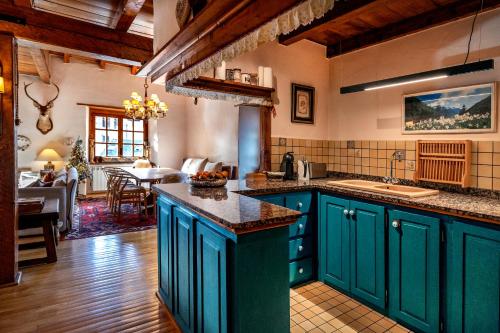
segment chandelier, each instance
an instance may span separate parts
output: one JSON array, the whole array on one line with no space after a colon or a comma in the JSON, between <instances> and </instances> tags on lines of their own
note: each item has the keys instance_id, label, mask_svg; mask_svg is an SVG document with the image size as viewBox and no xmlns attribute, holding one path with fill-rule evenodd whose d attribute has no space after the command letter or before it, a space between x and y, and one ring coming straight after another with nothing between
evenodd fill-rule
<instances>
[{"instance_id":1,"label":"chandelier","mask_svg":"<svg viewBox=\"0 0 500 333\"><path fill-rule=\"evenodd\" d=\"M151 94L151 97L148 97L148 91L147 93L148 85L146 76L144 86L145 90L144 99L136 92L132 92L131 96L131 100L123 100L123 106L125 110L125 116L135 119L153 119L164 118L166 115L168 110L168 106L163 102L160 101L157 94Z\"/></svg>"}]
</instances>

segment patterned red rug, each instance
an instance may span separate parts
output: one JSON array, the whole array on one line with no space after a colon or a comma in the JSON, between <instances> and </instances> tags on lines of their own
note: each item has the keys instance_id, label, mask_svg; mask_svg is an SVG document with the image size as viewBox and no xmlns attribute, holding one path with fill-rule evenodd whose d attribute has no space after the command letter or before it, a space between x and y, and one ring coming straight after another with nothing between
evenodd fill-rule
<instances>
[{"instance_id":1,"label":"patterned red rug","mask_svg":"<svg viewBox=\"0 0 500 333\"><path fill-rule=\"evenodd\" d=\"M86 199L79 199L75 208L73 225L73 229L67 233L64 239L71 240L98 236L138 231L156 228L156 220L152 215L147 218L143 215L137 214L137 209L131 205L122 205L122 212L120 222L107 206L105 198L88 198Z\"/></svg>"}]
</instances>

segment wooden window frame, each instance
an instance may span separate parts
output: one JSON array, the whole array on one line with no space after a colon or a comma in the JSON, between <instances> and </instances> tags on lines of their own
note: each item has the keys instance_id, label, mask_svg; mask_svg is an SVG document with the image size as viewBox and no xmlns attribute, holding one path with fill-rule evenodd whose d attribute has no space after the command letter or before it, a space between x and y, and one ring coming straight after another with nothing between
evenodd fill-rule
<instances>
[{"instance_id":1,"label":"wooden window frame","mask_svg":"<svg viewBox=\"0 0 500 333\"><path fill-rule=\"evenodd\" d=\"M143 156L139 157L133 156L127 157L123 156L123 132L136 132L123 130L123 119L134 119L125 116L123 109L108 108L102 107L89 107L89 130L88 155L91 163L106 163L129 162L137 159L146 156L146 151L148 144L148 120L144 118L143 122L144 126L143 131ZM111 161L96 162L98 156L95 156L95 133L96 129L95 122L95 118L100 116L103 117L113 117L119 119L118 126L118 141L117 143L119 151L117 157L103 157L103 159L114 159ZM135 144L132 142L132 149Z\"/></svg>"}]
</instances>

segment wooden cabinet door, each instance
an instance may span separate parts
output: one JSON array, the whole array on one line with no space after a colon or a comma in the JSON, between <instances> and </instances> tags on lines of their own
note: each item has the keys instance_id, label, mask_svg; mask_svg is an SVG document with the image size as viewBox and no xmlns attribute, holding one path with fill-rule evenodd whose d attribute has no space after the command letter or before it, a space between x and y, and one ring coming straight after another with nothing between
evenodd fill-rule
<instances>
[{"instance_id":1,"label":"wooden cabinet door","mask_svg":"<svg viewBox=\"0 0 500 333\"><path fill-rule=\"evenodd\" d=\"M415 328L424 332L439 332L440 307L439 305L440 267L440 219L431 217L392 209L389 213L389 312L392 317L405 322Z\"/></svg>"},{"instance_id":2,"label":"wooden cabinet door","mask_svg":"<svg viewBox=\"0 0 500 333\"><path fill-rule=\"evenodd\" d=\"M227 332L227 315L226 274L226 238L201 223L198 223L196 232L197 246L197 328L199 333L223 333Z\"/></svg>"},{"instance_id":3,"label":"wooden cabinet door","mask_svg":"<svg viewBox=\"0 0 500 333\"><path fill-rule=\"evenodd\" d=\"M194 233L194 217L182 209L175 207L173 211L174 241L174 274L175 278L174 291L174 300L173 313L175 318L181 329L185 333L191 333L195 332L195 311L194 296L195 292L194 277L194 260L195 256Z\"/></svg>"},{"instance_id":4,"label":"wooden cabinet door","mask_svg":"<svg viewBox=\"0 0 500 333\"><path fill-rule=\"evenodd\" d=\"M158 262L159 284L159 294L167 306L172 310L173 300L173 250L172 227L172 205L160 199L157 206L158 210L157 214L158 218L157 226L158 224Z\"/></svg>"},{"instance_id":5,"label":"wooden cabinet door","mask_svg":"<svg viewBox=\"0 0 500 333\"><path fill-rule=\"evenodd\" d=\"M350 212L354 214L350 218L350 286L352 294L373 304L382 309L385 308L385 217L385 210L383 206L376 205L355 201L350 201Z\"/></svg>"},{"instance_id":6,"label":"wooden cabinet door","mask_svg":"<svg viewBox=\"0 0 500 333\"><path fill-rule=\"evenodd\" d=\"M451 311L452 317L448 321L449 331L458 333L463 332L500 332L500 230L481 227L455 221L452 226L453 242L452 251L451 284L446 291L451 294Z\"/></svg>"},{"instance_id":7,"label":"wooden cabinet door","mask_svg":"<svg viewBox=\"0 0 500 333\"><path fill-rule=\"evenodd\" d=\"M319 279L332 285L343 289L349 291L350 278L349 247L349 221L344 211L349 210L349 201L344 199L328 196L321 196L319 217L320 221L320 232Z\"/></svg>"}]
</instances>

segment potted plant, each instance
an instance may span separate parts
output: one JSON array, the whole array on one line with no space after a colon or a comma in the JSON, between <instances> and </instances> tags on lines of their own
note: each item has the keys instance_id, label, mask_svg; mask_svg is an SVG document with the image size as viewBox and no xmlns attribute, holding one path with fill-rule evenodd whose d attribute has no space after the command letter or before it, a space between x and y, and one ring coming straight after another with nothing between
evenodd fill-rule
<instances>
[{"instance_id":1,"label":"potted plant","mask_svg":"<svg viewBox=\"0 0 500 333\"><path fill-rule=\"evenodd\" d=\"M87 183L87 179L91 180L92 176L88 159L83 148L83 141L79 137L75 143L72 149L71 156L68 163L67 168L75 167L79 175L78 194L85 196L87 191L86 187Z\"/></svg>"}]
</instances>

